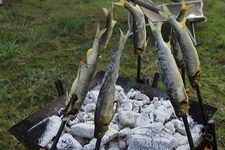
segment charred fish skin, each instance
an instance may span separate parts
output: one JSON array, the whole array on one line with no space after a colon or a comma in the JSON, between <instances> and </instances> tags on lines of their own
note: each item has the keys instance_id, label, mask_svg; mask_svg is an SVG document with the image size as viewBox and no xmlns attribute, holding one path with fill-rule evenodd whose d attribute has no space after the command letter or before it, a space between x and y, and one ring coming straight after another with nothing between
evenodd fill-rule
<instances>
[{"instance_id":1,"label":"charred fish skin","mask_svg":"<svg viewBox=\"0 0 225 150\"><path fill-rule=\"evenodd\" d=\"M195 47L186 30L186 26L185 24L186 20L185 17L181 23L177 22L166 5L163 5L163 8L164 12L160 11L159 10L160 15L164 17L168 21L175 31L181 50L184 62L184 66L188 77L192 87L193 87L195 90L197 86L200 87L201 70L200 63L197 51Z\"/></svg>"},{"instance_id":2,"label":"charred fish skin","mask_svg":"<svg viewBox=\"0 0 225 150\"><path fill-rule=\"evenodd\" d=\"M78 70L77 76L71 88L71 90L66 101L66 106L69 105L67 111L70 119L74 119L80 108L82 104L85 99L88 89L89 84L93 77L95 72L95 67L96 69L98 55L100 50L99 49L99 41L101 36L102 36L106 29L100 30L98 25L97 29L96 34L92 48L87 51L87 57L85 63L80 63L80 66ZM73 98L73 97L77 97L77 99L74 103Z\"/></svg>"},{"instance_id":3,"label":"charred fish skin","mask_svg":"<svg viewBox=\"0 0 225 150\"><path fill-rule=\"evenodd\" d=\"M103 78L102 83L98 97L95 111L95 115L94 119L95 127L94 134L95 138L102 138L107 130L110 123L114 115L114 111L113 110L114 107L115 91L116 93L115 84L118 77L118 73L120 64L120 60L123 49L129 35L129 31L125 36L121 30L120 29L121 35L120 41L117 48L114 53L112 60L109 65L105 74Z\"/></svg>"},{"instance_id":4,"label":"charred fish skin","mask_svg":"<svg viewBox=\"0 0 225 150\"><path fill-rule=\"evenodd\" d=\"M174 58L175 60L179 69L183 68L184 66L183 58L182 55L180 46L177 39L175 31L172 28L171 33L169 40L170 39L172 54L173 52ZM176 19L178 22L182 22L184 18L188 11L193 5L191 5L187 6L183 0L182 5L182 6L179 14Z\"/></svg>"},{"instance_id":5,"label":"charred fish skin","mask_svg":"<svg viewBox=\"0 0 225 150\"><path fill-rule=\"evenodd\" d=\"M132 15L133 19L133 36L134 54L136 55L140 55L144 54L144 52L146 48L147 44L146 39L146 33L145 20L145 16L143 12L139 6L137 4L136 7L135 7L126 0L120 0L120 2L117 2L114 4L124 7L129 10Z\"/></svg>"},{"instance_id":6,"label":"charred fish skin","mask_svg":"<svg viewBox=\"0 0 225 150\"><path fill-rule=\"evenodd\" d=\"M189 106L188 103L188 97L186 93L182 79L175 61L171 52L170 48L168 44L164 42L161 32L161 30L162 22L160 22L155 26L149 19L149 23L152 31L153 36L155 40L156 49L160 65L161 73L164 85L165 85L166 91L175 110L177 117L182 117L183 115L188 113Z\"/></svg>"},{"instance_id":7,"label":"charred fish skin","mask_svg":"<svg viewBox=\"0 0 225 150\"><path fill-rule=\"evenodd\" d=\"M114 27L117 22L117 20L116 22L113 18L114 4L112 4L112 7L110 9L104 8L103 9L104 12L106 17L106 24L104 28L106 29L105 33L101 36L100 41L100 53L101 53L106 49L108 42L112 35Z\"/></svg>"}]
</instances>

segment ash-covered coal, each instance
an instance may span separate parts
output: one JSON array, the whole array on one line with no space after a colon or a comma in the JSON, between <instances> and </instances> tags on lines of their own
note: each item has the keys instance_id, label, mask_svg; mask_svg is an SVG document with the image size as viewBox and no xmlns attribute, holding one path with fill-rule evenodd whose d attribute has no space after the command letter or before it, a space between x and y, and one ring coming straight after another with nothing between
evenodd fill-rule
<instances>
[{"instance_id":1,"label":"ash-covered coal","mask_svg":"<svg viewBox=\"0 0 225 150\"><path fill-rule=\"evenodd\" d=\"M126 94L121 86L116 86L116 95L115 100L118 104L118 108L112 120L108 130L101 141L101 150L152 150L189 150L189 146L185 128L182 120L176 117L173 107L169 100L165 100L155 97L152 101L144 94L139 91L132 89ZM94 135L94 118L95 104L96 104L99 91L99 87L97 87L90 91L89 91L80 111L76 119L69 121L62 134L56 147L61 150L70 150L74 149L79 150L94 150L96 142ZM188 120L194 143L195 145L201 136L201 129L203 126L194 122L191 116L188 116ZM47 133L47 131L53 131L48 129L44 133L39 139L41 145L49 149L53 143L53 139L49 140L48 134L50 134L52 138L52 133ZM59 125L48 125L48 128L56 128L52 130L58 131L57 127L61 124L59 117L55 116L53 117L49 117L50 122ZM42 144L46 142L46 146Z\"/></svg>"}]
</instances>

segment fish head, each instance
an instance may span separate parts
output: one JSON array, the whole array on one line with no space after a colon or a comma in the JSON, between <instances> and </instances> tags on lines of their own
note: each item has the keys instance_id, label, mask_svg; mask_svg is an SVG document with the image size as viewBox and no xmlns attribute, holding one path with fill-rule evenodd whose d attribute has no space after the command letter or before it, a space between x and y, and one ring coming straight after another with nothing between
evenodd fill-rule
<instances>
[{"instance_id":1,"label":"fish head","mask_svg":"<svg viewBox=\"0 0 225 150\"><path fill-rule=\"evenodd\" d=\"M108 129L109 129L108 124L105 124L100 127L95 128L94 135L95 138L102 138L105 134Z\"/></svg>"},{"instance_id":2,"label":"fish head","mask_svg":"<svg viewBox=\"0 0 225 150\"><path fill-rule=\"evenodd\" d=\"M200 87L201 87L200 81L201 79L201 71L198 71L192 76L191 83L192 86L195 90L197 86Z\"/></svg>"}]
</instances>

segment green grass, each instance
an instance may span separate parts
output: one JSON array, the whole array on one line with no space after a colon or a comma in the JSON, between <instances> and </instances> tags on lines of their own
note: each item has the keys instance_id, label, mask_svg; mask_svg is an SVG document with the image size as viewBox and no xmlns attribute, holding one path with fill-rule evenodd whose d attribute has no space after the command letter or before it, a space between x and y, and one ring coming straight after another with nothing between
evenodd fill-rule
<instances>
[{"instance_id":1,"label":"green grass","mask_svg":"<svg viewBox=\"0 0 225 150\"><path fill-rule=\"evenodd\" d=\"M66 90L69 91L75 78L80 61L85 59L86 51L92 46L98 22L101 28L105 25L105 16L102 10L102 7L110 8L112 0L65 0L61 1L49 0L30 0L16 1L8 1L8 9L0 7L0 73L1 76L0 81L0 135L0 149L19 150L25 150L24 146L13 136L7 130L14 125L50 102L58 98L57 92L54 85L54 80L61 79ZM223 27L225 22L224 17L225 11L223 7L225 3L223 0L204 0L204 13L207 18L207 22L201 22L196 24L196 32L197 40L201 45L197 47L202 67L202 95L204 102L218 108L218 111L215 116L217 140L219 149L224 149L225 133L225 112L225 59L224 54L225 44L225 37L223 33ZM128 30L127 23L127 15L128 11L119 6L115 6L114 17L117 23L107 49L103 54L98 63L97 71L106 69L112 57L113 51L116 47L120 36L118 28L121 28L124 33ZM133 47L131 38L129 38L125 46L121 60L120 76L134 80L136 75L136 57L133 53ZM155 72L159 72L153 37L151 35L151 30L147 26L147 31L150 38L148 45L142 60L142 73L148 75L153 78ZM196 100L196 95L194 89L188 94L190 98ZM159 82L159 88L164 89L162 82ZM162 0L155 3L161 4ZM165 0L162 2L170 2Z\"/></svg>"}]
</instances>

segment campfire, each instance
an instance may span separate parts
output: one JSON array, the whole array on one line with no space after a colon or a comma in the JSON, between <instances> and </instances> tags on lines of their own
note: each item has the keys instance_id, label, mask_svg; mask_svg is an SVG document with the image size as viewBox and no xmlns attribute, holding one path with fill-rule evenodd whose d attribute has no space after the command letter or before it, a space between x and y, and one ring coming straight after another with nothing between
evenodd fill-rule
<instances>
[{"instance_id":1,"label":"campfire","mask_svg":"<svg viewBox=\"0 0 225 150\"><path fill-rule=\"evenodd\" d=\"M150 148L157 147L157 149L174 148L188 149L189 148L185 130L184 128L183 121L175 116L173 108L165 92L155 88L135 82L125 78L119 77L117 81L117 95L116 99L118 102L117 114L121 115L115 115L110 126L109 130L106 134L105 138L102 139L102 147L106 149L110 147L115 148L119 146L131 149L139 149L135 146L142 147L146 147ZM63 96L49 104L22 121L10 128L9 131L19 139L26 147L26 148L34 150L45 146L50 147L61 123L61 118L56 114L64 104L65 100L65 94ZM105 72L101 71L98 72L90 85L87 97L77 118L73 121L69 121L61 136L57 145L60 148L69 146L78 148L91 149L95 146L96 140L93 136L93 131L94 127L93 122L93 112L95 105L96 97L98 93L98 86ZM190 109L188 119L195 144L201 140L202 119L199 117L200 113L197 102L190 100ZM204 105L206 109L206 114L207 118L211 119L217 110L216 108L209 105ZM140 102L140 94L144 100ZM132 115L134 119L130 119Z\"/></svg>"},{"instance_id":2,"label":"campfire","mask_svg":"<svg viewBox=\"0 0 225 150\"><path fill-rule=\"evenodd\" d=\"M118 78L118 74L120 66L120 59L125 44L130 34L129 30L125 35L120 29L120 40L106 72L99 72L92 81L94 75L97 62L99 56L106 48L114 27L116 23L113 19L113 5L109 10L105 8L103 10L107 18L106 28L101 29L98 25L93 45L86 53L86 60L81 61L78 69L76 78L69 93L64 93L62 85L57 83L58 92L61 97L59 101L54 102L9 129L26 147L32 150L42 148L53 150L58 149L68 150L72 149L83 150L102 150L107 149L120 150L124 149L133 150L151 149L164 150L171 150L175 149L180 150L188 149L195 150L201 150L208 146L216 147L216 141L213 121L209 121L213 116L217 109L203 104L200 91L201 68L197 52L187 32L175 19L165 5L163 7L164 12L159 10L160 15L167 19L172 26L176 33L178 44L182 45L181 49L184 60L184 64L183 68L178 68L171 50L170 46L164 42L161 32L162 21L155 26L149 19L149 22L156 45L156 49L161 71L161 77L166 89L166 92L144 84L149 83L149 78L141 78L140 71L141 59L147 45L144 13L138 8L124 0L114 4L125 7L130 11L134 18L133 28L134 28L133 34L134 54L138 57L137 82L132 81L122 78ZM185 88L185 82L184 75L185 71L193 89L197 90L198 102L189 100ZM183 1L181 12L186 13L190 8ZM181 19L186 14L181 14ZM156 78L152 83L157 83ZM181 69L182 77L179 69Z\"/></svg>"}]
</instances>

